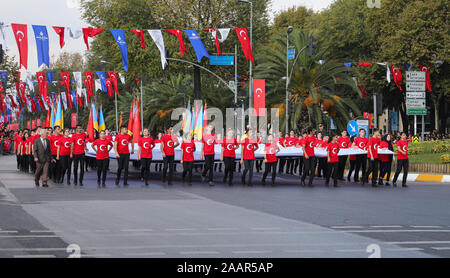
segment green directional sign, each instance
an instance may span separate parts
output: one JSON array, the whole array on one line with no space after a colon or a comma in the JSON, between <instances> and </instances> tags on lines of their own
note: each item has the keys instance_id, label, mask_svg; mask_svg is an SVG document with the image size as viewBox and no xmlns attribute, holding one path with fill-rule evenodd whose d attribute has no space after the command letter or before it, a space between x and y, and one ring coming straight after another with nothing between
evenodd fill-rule
<instances>
[{"instance_id":1,"label":"green directional sign","mask_svg":"<svg viewBox=\"0 0 450 278\"><path fill-rule=\"evenodd\" d=\"M407 109L407 115L427 115L427 109Z\"/></svg>"}]
</instances>

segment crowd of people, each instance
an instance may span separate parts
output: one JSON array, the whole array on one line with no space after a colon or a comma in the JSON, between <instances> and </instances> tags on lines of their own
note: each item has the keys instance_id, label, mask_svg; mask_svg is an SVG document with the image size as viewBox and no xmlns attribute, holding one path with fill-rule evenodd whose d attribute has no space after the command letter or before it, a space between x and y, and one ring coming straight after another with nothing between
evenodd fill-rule
<instances>
[{"instance_id":1,"label":"crowd of people","mask_svg":"<svg viewBox=\"0 0 450 278\"><path fill-rule=\"evenodd\" d=\"M247 129L243 136L236 138L233 130L227 130L225 138L214 134L212 124L206 127L201 141L196 140L191 133L174 135L172 127L168 128L165 134L159 133L155 139L151 137L148 129L144 129L137 145L137 150L126 126L120 127L119 133L113 136L109 130L101 131L91 144L96 158L86 157L88 138L81 125L77 125L75 131L58 127L17 130L16 134L1 132L0 136L4 153L13 151L17 159L17 168L24 172L31 172L35 174L35 185L48 187L48 180L52 180L55 184L61 184L66 180L67 185L73 184L83 186L84 171L90 167L97 170L97 183L99 187L105 187L109 168L110 150L114 151L118 165L115 183L118 187L122 178L124 186L128 186L130 155L137 151L137 161L132 161L136 167L140 167L141 179L148 187L154 147L159 143L163 161L155 161L155 171L162 171L162 182L172 185L174 172L176 168L175 150L179 145L181 150L182 180L192 185L193 170L201 166L201 182L207 181L210 186L214 186L214 173L217 169L217 164L224 167L223 182L233 186L234 172L242 167L241 183L252 187L254 170L262 171L263 162L265 166L261 182L265 185L267 177L271 174L271 184L275 185L277 173L299 174L301 186L313 186L314 175L324 178L327 186L333 181L333 186L338 187L338 181L344 181L344 170L349 159L349 170L347 174L347 181L359 182L363 185L369 182L370 173L372 186L389 185L394 154L378 154L379 149L394 150L394 144L397 144L397 168L392 182L395 187L399 175L403 169L402 187L407 187L406 183L409 165L408 156L408 137L403 131L398 139L388 133L383 136L375 128L368 139L364 129L359 130L359 136L350 137L346 130L342 131L340 135L324 131L322 125L317 132L313 127L309 127L300 134L291 131L283 137L281 132L263 137L258 131L255 135L253 129ZM295 156L277 156L281 148L294 147L299 149L299 154ZM367 154L347 155L338 155L340 149L357 148L368 152ZM255 159L255 152L260 147L264 148L264 159ZM196 143L201 143L200 161L194 158ZM326 151L327 157L316 157L315 151L318 147ZM220 145L220 161L215 160L216 150L214 145ZM236 159L236 154L240 146L240 159Z\"/></svg>"}]
</instances>

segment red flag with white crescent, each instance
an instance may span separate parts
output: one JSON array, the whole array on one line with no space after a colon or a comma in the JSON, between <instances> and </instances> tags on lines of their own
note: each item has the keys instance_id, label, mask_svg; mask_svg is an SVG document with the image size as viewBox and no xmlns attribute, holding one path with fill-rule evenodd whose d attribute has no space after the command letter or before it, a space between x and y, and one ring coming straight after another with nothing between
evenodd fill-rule
<instances>
[{"instance_id":1,"label":"red flag with white crescent","mask_svg":"<svg viewBox=\"0 0 450 278\"><path fill-rule=\"evenodd\" d=\"M250 60L254 65L254 61L251 48L251 45L247 30L244 26L243 28L237 28L235 29L238 37L240 41L244 54L248 62Z\"/></svg>"},{"instance_id":2,"label":"red flag with white crescent","mask_svg":"<svg viewBox=\"0 0 450 278\"><path fill-rule=\"evenodd\" d=\"M432 91L430 79L429 68L425 65L420 65L419 68L420 71L425 72L426 80L426 89L430 91L430 92Z\"/></svg>"},{"instance_id":3,"label":"red flag with white crescent","mask_svg":"<svg viewBox=\"0 0 450 278\"><path fill-rule=\"evenodd\" d=\"M60 72L60 74L62 78L61 85L63 85L66 87L66 91L69 95L70 91L69 87L70 85L70 79L69 72Z\"/></svg>"},{"instance_id":4,"label":"red flag with white crescent","mask_svg":"<svg viewBox=\"0 0 450 278\"><path fill-rule=\"evenodd\" d=\"M114 88L117 96L118 95L119 95L118 91L117 74L115 71L108 71L108 73L110 77L110 79L112 83L113 86L114 84Z\"/></svg>"},{"instance_id":5,"label":"red flag with white crescent","mask_svg":"<svg viewBox=\"0 0 450 278\"><path fill-rule=\"evenodd\" d=\"M93 37L101 33L104 29L86 28L82 28L83 35L84 41L86 45L88 51L90 50L89 48L89 44L88 39L89 37Z\"/></svg>"},{"instance_id":6,"label":"red flag with white crescent","mask_svg":"<svg viewBox=\"0 0 450 278\"><path fill-rule=\"evenodd\" d=\"M113 95L113 90L112 85L111 78L105 78L105 82L107 89L108 95L111 99Z\"/></svg>"},{"instance_id":7,"label":"red flag with white crescent","mask_svg":"<svg viewBox=\"0 0 450 278\"><path fill-rule=\"evenodd\" d=\"M84 72L84 74L86 78L83 82L85 83L87 90L87 94L89 97L93 95L93 86L94 82L93 81L93 72Z\"/></svg>"},{"instance_id":8,"label":"red flag with white crescent","mask_svg":"<svg viewBox=\"0 0 450 278\"><path fill-rule=\"evenodd\" d=\"M180 57L183 57L183 54L188 52L187 51L187 50L182 37L182 33L180 29L177 29L173 30L167 29L166 31L174 35L178 38L180 46Z\"/></svg>"},{"instance_id":9,"label":"red flag with white crescent","mask_svg":"<svg viewBox=\"0 0 450 278\"><path fill-rule=\"evenodd\" d=\"M253 79L253 99L255 112L255 116L265 116L265 80L263 79Z\"/></svg>"},{"instance_id":10,"label":"red flag with white crescent","mask_svg":"<svg viewBox=\"0 0 450 278\"><path fill-rule=\"evenodd\" d=\"M13 31L17 44L19 50L20 60L20 65L24 66L25 69L27 69L28 51L28 46L27 29L27 25L23 24L11 24Z\"/></svg>"},{"instance_id":11,"label":"red flag with white crescent","mask_svg":"<svg viewBox=\"0 0 450 278\"><path fill-rule=\"evenodd\" d=\"M142 48L145 49L145 46L144 33L142 29L130 29L130 31L134 33L134 34L140 38L140 43Z\"/></svg>"},{"instance_id":12,"label":"red flag with white crescent","mask_svg":"<svg viewBox=\"0 0 450 278\"><path fill-rule=\"evenodd\" d=\"M65 44L65 37L64 39L65 31L65 27L61 27L53 26L53 28L58 35L59 35L60 40L60 44L61 50Z\"/></svg>"},{"instance_id":13,"label":"red flag with white crescent","mask_svg":"<svg viewBox=\"0 0 450 278\"><path fill-rule=\"evenodd\" d=\"M392 72L394 81L398 88L402 91L402 88L400 84L402 81L402 74L400 69L395 68L392 66L391 70Z\"/></svg>"}]
</instances>

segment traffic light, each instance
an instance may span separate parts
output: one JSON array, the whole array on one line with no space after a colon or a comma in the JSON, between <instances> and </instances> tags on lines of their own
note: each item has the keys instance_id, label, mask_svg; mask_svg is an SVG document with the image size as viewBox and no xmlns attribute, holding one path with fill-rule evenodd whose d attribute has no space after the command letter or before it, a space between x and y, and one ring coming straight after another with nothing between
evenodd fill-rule
<instances>
[{"instance_id":1,"label":"traffic light","mask_svg":"<svg viewBox=\"0 0 450 278\"><path fill-rule=\"evenodd\" d=\"M307 54L308 57L311 57L316 54L317 47L316 42L318 39L312 36L311 35L308 39Z\"/></svg>"}]
</instances>

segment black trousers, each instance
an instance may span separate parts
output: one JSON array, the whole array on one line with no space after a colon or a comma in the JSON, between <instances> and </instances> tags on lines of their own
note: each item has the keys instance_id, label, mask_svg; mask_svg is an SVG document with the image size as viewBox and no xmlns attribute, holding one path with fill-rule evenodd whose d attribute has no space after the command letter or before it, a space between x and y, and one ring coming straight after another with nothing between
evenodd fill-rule
<instances>
[{"instance_id":1,"label":"black trousers","mask_svg":"<svg viewBox=\"0 0 450 278\"><path fill-rule=\"evenodd\" d=\"M117 177L117 181L120 181L121 173L123 169L124 171L124 183L126 183L128 179L128 174L129 162L130 154L118 154L120 155L118 159L118 164Z\"/></svg>"},{"instance_id":2,"label":"black trousers","mask_svg":"<svg viewBox=\"0 0 450 278\"><path fill-rule=\"evenodd\" d=\"M21 163L20 155L18 155L16 154L17 169L20 169Z\"/></svg>"},{"instance_id":3,"label":"black trousers","mask_svg":"<svg viewBox=\"0 0 450 278\"><path fill-rule=\"evenodd\" d=\"M249 178L247 183L248 185L252 184L253 171L254 165L255 160L245 159L244 160L244 166L245 168L242 174L242 183L244 183L245 185L246 174L249 173Z\"/></svg>"},{"instance_id":4,"label":"black trousers","mask_svg":"<svg viewBox=\"0 0 450 278\"><path fill-rule=\"evenodd\" d=\"M85 166L85 154L76 154L78 155L73 155L73 166L74 178L74 182L77 183L78 179L81 184L83 182ZM80 165L80 169L79 180L78 178L78 165Z\"/></svg>"},{"instance_id":5,"label":"black trousers","mask_svg":"<svg viewBox=\"0 0 450 278\"><path fill-rule=\"evenodd\" d=\"M397 180L399 175L403 168L403 174L402 185L405 185L407 180L408 171L409 167L409 159L398 159L397 162L397 168L394 177L393 182L395 183Z\"/></svg>"},{"instance_id":6,"label":"black trousers","mask_svg":"<svg viewBox=\"0 0 450 278\"><path fill-rule=\"evenodd\" d=\"M284 167L286 163L286 159L282 158L280 159L279 168L279 173L282 173L284 169Z\"/></svg>"},{"instance_id":7,"label":"black trousers","mask_svg":"<svg viewBox=\"0 0 450 278\"><path fill-rule=\"evenodd\" d=\"M350 168L347 176L347 180L349 180L350 182L351 176L352 174L355 169L356 161L357 160L349 160L350 162Z\"/></svg>"},{"instance_id":8,"label":"black trousers","mask_svg":"<svg viewBox=\"0 0 450 278\"><path fill-rule=\"evenodd\" d=\"M310 174L309 175L309 185L311 185L315 174L315 169L316 159L315 156L307 158L303 157L304 165L304 169L303 174L301 180L304 182L306 178L306 175Z\"/></svg>"},{"instance_id":9,"label":"black trousers","mask_svg":"<svg viewBox=\"0 0 450 278\"><path fill-rule=\"evenodd\" d=\"M204 155L205 163L204 169L201 176L206 177L207 172L209 171L208 183L213 181L214 160L214 155Z\"/></svg>"},{"instance_id":10,"label":"black trousers","mask_svg":"<svg viewBox=\"0 0 450 278\"><path fill-rule=\"evenodd\" d=\"M266 162L265 165L265 171L264 171L262 180L265 181L266 178L269 173L271 172L272 176L272 184L276 183L275 182L276 174L276 170L278 162L276 161L272 162Z\"/></svg>"},{"instance_id":11,"label":"black trousers","mask_svg":"<svg viewBox=\"0 0 450 278\"><path fill-rule=\"evenodd\" d=\"M59 160L56 160L57 155L52 155L52 159L56 161L50 163L49 172L49 179L51 176L51 179L55 182L60 180L61 174L61 164Z\"/></svg>"},{"instance_id":12,"label":"black trousers","mask_svg":"<svg viewBox=\"0 0 450 278\"><path fill-rule=\"evenodd\" d=\"M224 176L225 183L228 178L228 183L231 184L233 179L233 175L235 170L235 157L223 157L224 165L225 165Z\"/></svg>"},{"instance_id":13,"label":"black trousers","mask_svg":"<svg viewBox=\"0 0 450 278\"><path fill-rule=\"evenodd\" d=\"M381 168L380 172L379 181L382 181L385 175L386 175L386 182L389 182L391 173L392 161L389 161L385 162L381 162Z\"/></svg>"},{"instance_id":14,"label":"black trousers","mask_svg":"<svg viewBox=\"0 0 450 278\"><path fill-rule=\"evenodd\" d=\"M173 178L174 157L174 155L166 155L163 159L164 164L163 171L163 182L166 180L167 170L169 171L168 178L168 182L171 183Z\"/></svg>"},{"instance_id":15,"label":"black trousers","mask_svg":"<svg viewBox=\"0 0 450 278\"><path fill-rule=\"evenodd\" d=\"M348 156L344 155L346 156L339 156L338 173L338 179L343 179L344 175L345 166L347 161Z\"/></svg>"},{"instance_id":16,"label":"black trousers","mask_svg":"<svg viewBox=\"0 0 450 278\"><path fill-rule=\"evenodd\" d=\"M368 169L363 178L364 183L365 182L368 182L368 178L370 174L371 172L372 174L372 185L376 184L376 183L378 177L379 171L378 172L379 166L379 160L377 159L371 160L369 157L368 162L369 160L369 165Z\"/></svg>"},{"instance_id":17,"label":"black trousers","mask_svg":"<svg viewBox=\"0 0 450 278\"><path fill-rule=\"evenodd\" d=\"M36 169L36 164L34 160L34 156L30 154L29 156L28 154L28 159L30 167L31 172L34 173Z\"/></svg>"},{"instance_id":18,"label":"black trousers","mask_svg":"<svg viewBox=\"0 0 450 278\"><path fill-rule=\"evenodd\" d=\"M98 159L96 160L97 168L97 180L99 181L101 180L103 184L106 182L106 177L109 166L110 159L108 158L104 159Z\"/></svg>"},{"instance_id":19,"label":"black trousers","mask_svg":"<svg viewBox=\"0 0 450 278\"><path fill-rule=\"evenodd\" d=\"M327 163L328 165L328 170L326 176L326 184L328 184L330 180L330 177L334 178L333 179L334 185L337 185L338 175L338 171L339 163L337 162L333 162L331 163Z\"/></svg>"},{"instance_id":20,"label":"black trousers","mask_svg":"<svg viewBox=\"0 0 450 278\"><path fill-rule=\"evenodd\" d=\"M327 158L325 157L321 157L319 158L318 159L318 169L317 173L318 177L322 177L320 176L326 177L327 173Z\"/></svg>"},{"instance_id":21,"label":"black trousers","mask_svg":"<svg viewBox=\"0 0 450 278\"><path fill-rule=\"evenodd\" d=\"M293 174L294 169L295 165L295 160L294 158L290 158L288 159L287 160L286 173L289 174Z\"/></svg>"},{"instance_id":22,"label":"black trousers","mask_svg":"<svg viewBox=\"0 0 450 278\"><path fill-rule=\"evenodd\" d=\"M360 176L359 172L361 168L362 170L362 176L364 176L366 171L367 154L360 154L360 155L356 155L356 161L355 168L354 181L357 182L359 181Z\"/></svg>"},{"instance_id":23,"label":"black trousers","mask_svg":"<svg viewBox=\"0 0 450 278\"><path fill-rule=\"evenodd\" d=\"M304 173L304 158L303 156L299 158L299 175L301 178L303 171Z\"/></svg>"},{"instance_id":24,"label":"black trousers","mask_svg":"<svg viewBox=\"0 0 450 278\"><path fill-rule=\"evenodd\" d=\"M141 158L141 177L146 181L150 180L149 179L150 173L150 168L152 160L152 158Z\"/></svg>"},{"instance_id":25,"label":"black trousers","mask_svg":"<svg viewBox=\"0 0 450 278\"><path fill-rule=\"evenodd\" d=\"M261 171L262 169L263 160L261 159L257 159L259 160L255 160L256 168L256 169L259 174L260 169Z\"/></svg>"},{"instance_id":26,"label":"black trousers","mask_svg":"<svg viewBox=\"0 0 450 278\"><path fill-rule=\"evenodd\" d=\"M67 171L67 179L68 183L70 180L70 174L69 170L71 165L71 159L69 155L63 156L60 155L60 163L61 167L60 168L61 170L59 178L60 178L60 182L62 182L64 181L64 177Z\"/></svg>"},{"instance_id":27,"label":"black trousers","mask_svg":"<svg viewBox=\"0 0 450 278\"><path fill-rule=\"evenodd\" d=\"M183 161L183 169L182 178L184 183L186 175L188 176L188 182L191 183L192 181L192 177L193 163L195 162L191 161Z\"/></svg>"}]
</instances>

